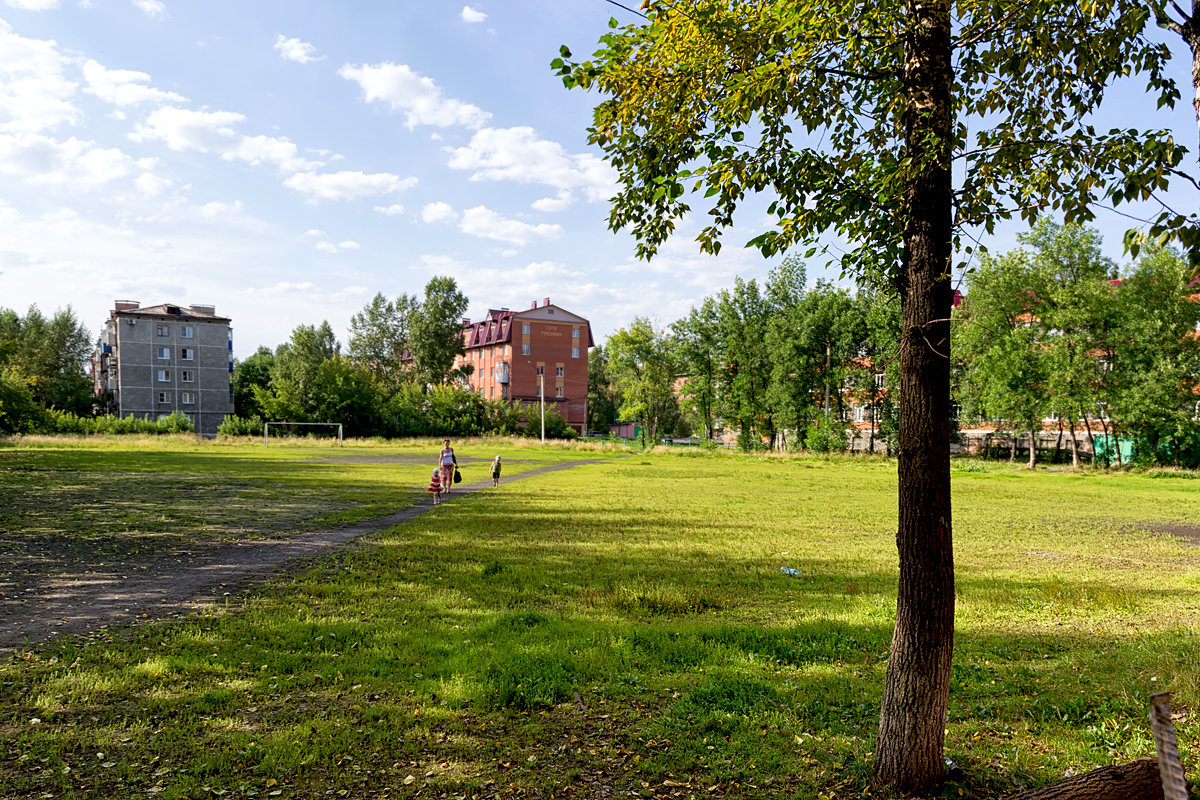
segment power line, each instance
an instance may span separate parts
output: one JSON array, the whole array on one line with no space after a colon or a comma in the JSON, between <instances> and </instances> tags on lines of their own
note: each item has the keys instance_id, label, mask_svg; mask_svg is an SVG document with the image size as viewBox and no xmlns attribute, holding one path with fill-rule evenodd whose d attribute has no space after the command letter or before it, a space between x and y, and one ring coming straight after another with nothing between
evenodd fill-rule
<instances>
[{"instance_id":1,"label":"power line","mask_svg":"<svg viewBox=\"0 0 1200 800\"><path fill-rule=\"evenodd\" d=\"M645 14L639 11L622 4L616 0L605 0L605 2L620 8L628 12L636 15L644 19L648 19Z\"/></svg>"}]
</instances>

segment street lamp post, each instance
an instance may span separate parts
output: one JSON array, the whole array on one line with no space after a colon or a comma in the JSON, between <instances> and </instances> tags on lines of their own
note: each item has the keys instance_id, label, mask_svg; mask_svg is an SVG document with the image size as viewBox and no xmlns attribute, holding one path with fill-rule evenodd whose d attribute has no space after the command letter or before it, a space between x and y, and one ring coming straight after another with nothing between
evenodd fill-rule
<instances>
[{"instance_id":1,"label":"street lamp post","mask_svg":"<svg viewBox=\"0 0 1200 800\"><path fill-rule=\"evenodd\" d=\"M530 366L534 368L538 378L539 397L541 424L541 443L545 444L545 408L544 385L544 367L535 366L531 361L526 361Z\"/></svg>"}]
</instances>

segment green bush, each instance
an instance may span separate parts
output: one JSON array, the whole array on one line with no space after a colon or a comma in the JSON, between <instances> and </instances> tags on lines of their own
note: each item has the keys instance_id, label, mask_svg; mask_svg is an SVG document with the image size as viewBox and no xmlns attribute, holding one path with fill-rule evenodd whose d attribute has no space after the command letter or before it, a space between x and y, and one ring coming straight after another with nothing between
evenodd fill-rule
<instances>
[{"instance_id":1,"label":"green bush","mask_svg":"<svg viewBox=\"0 0 1200 800\"><path fill-rule=\"evenodd\" d=\"M248 418L234 415L226 415L217 429L218 435L231 436L255 436L261 434L263 430L264 422L261 417L256 414Z\"/></svg>"},{"instance_id":2,"label":"green bush","mask_svg":"<svg viewBox=\"0 0 1200 800\"><path fill-rule=\"evenodd\" d=\"M841 452L847 450L848 442L845 429L841 423L832 421L823 421L811 426L806 432L805 445L808 450L815 453L822 453Z\"/></svg>"},{"instance_id":3,"label":"green bush","mask_svg":"<svg viewBox=\"0 0 1200 800\"><path fill-rule=\"evenodd\" d=\"M578 436L577 432L569 425L555 407L551 406L546 409L545 416L545 434L547 438L562 439L572 439ZM540 409L536 410L531 409L527 431L534 436L540 435L541 429Z\"/></svg>"},{"instance_id":4,"label":"green bush","mask_svg":"<svg viewBox=\"0 0 1200 800\"><path fill-rule=\"evenodd\" d=\"M24 433L36 431L44 422L45 409L35 401L27 383L14 375L0 372L0 433Z\"/></svg>"},{"instance_id":5,"label":"green bush","mask_svg":"<svg viewBox=\"0 0 1200 800\"><path fill-rule=\"evenodd\" d=\"M113 435L134 434L160 435L182 433L194 433L194 426L183 413L178 411L154 421L148 418L104 416L98 417L82 417L70 412L53 409L48 409L42 422L36 429L28 432L55 434L98 435L107 434Z\"/></svg>"}]
</instances>

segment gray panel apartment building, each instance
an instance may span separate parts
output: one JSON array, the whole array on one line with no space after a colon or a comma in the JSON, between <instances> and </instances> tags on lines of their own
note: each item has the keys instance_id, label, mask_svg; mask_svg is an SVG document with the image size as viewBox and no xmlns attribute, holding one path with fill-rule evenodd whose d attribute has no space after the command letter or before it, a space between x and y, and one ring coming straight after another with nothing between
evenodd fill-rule
<instances>
[{"instance_id":1,"label":"gray panel apartment building","mask_svg":"<svg viewBox=\"0 0 1200 800\"><path fill-rule=\"evenodd\" d=\"M103 411L124 417L158 418L179 411L189 416L198 434L214 437L225 415L232 413L230 395L230 374L232 370L232 337L229 318L216 316L215 307L202 305L182 306L166 304L143 308L136 301L117 301L101 333L93 359L93 372L97 396L105 400Z\"/></svg>"}]
</instances>

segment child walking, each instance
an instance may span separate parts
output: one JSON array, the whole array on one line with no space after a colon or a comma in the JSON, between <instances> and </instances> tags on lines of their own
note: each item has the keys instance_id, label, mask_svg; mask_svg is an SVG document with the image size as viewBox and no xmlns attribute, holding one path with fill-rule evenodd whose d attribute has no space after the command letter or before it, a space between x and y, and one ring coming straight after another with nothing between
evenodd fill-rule
<instances>
[{"instance_id":1,"label":"child walking","mask_svg":"<svg viewBox=\"0 0 1200 800\"><path fill-rule=\"evenodd\" d=\"M494 487L498 486L501 472L501 457L497 455L491 465L491 473Z\"/></svg>"},{"instance_id":2,"label":"child walking","mask_svg":"<svg viewBox=\"0 0 1200 800\"><path fill-rule=\"evenodd\" d=\"M434 499L433 504L437 505L441 503L441 498L442 488L440 476L440 470L435 468L432 473L431 480L427 490L434 494Z\"/></svg>"}]
</instances>

